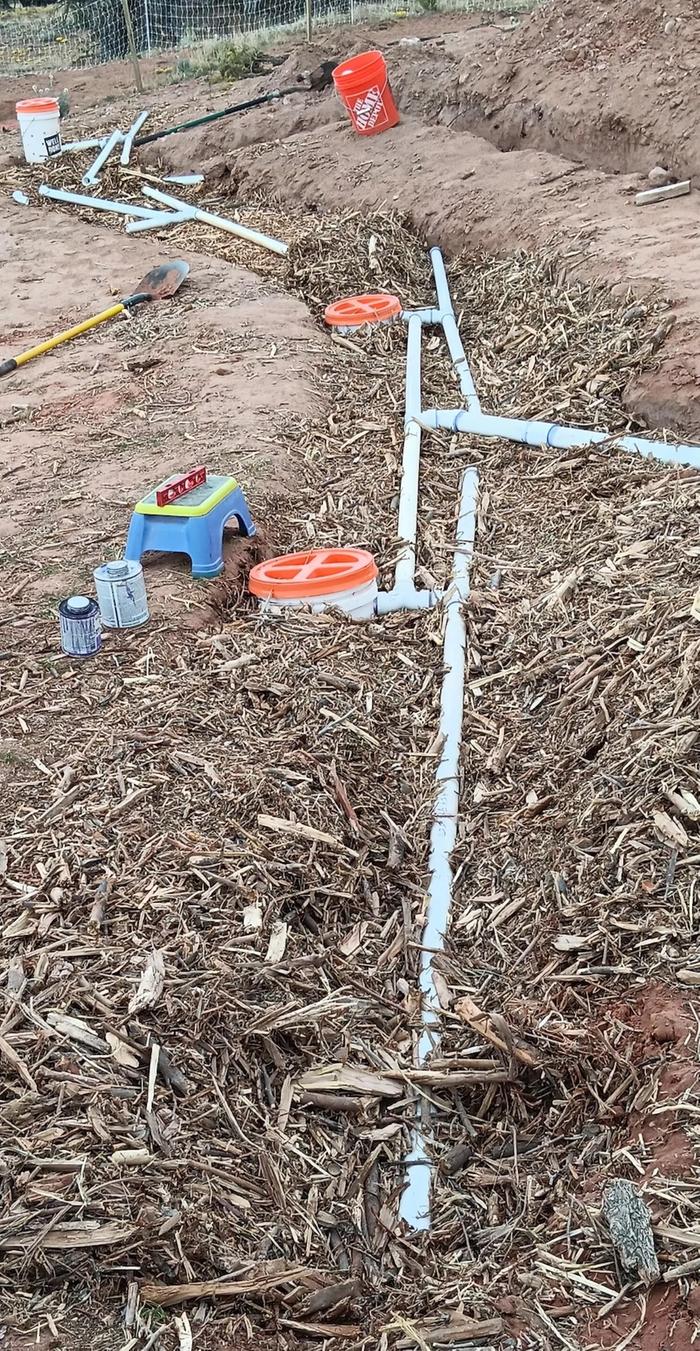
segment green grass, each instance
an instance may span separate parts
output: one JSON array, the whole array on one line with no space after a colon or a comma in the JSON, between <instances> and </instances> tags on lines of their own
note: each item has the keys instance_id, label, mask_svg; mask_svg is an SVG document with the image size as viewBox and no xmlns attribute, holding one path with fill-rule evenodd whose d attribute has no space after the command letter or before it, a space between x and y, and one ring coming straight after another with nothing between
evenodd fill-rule
<instances>
[{"instance_id":1,"label":"green grass","mask_svg":"<svg viewBox=\"0 0 700 1351\"><path fill-rule=\"evenodd\" d=\"M258 70L263 53L259 47L222 39L214 43L189 57L180 59L175 69L175 78L182 79L205 77L213 81L230 83L254 75Z\"/></svg>"},{"instance_id":2,"label":"green grass","mask_svg":"<svg viewBox=\"0 0 700 1351\"><path fill-rule=\"evenodd\" d=\"M9 766L19 766L22 762L23 756L14 749L0 744L0 763Z\"/></svg>"}]
</instances>

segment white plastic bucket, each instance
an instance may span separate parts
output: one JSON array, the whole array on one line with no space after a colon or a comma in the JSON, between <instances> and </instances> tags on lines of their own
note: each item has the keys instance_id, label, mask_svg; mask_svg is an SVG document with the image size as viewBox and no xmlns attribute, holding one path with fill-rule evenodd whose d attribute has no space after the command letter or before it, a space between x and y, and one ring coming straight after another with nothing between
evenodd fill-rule
<instances>
[{"instance_id":1,"label":"white plastic bucket","mask_svg":"<svg viewBox=\"0 0 700 1351\"><path fill-rule=\"evenodd\" d=\"M371 554L365 550L352 547L332 548L325 547L263 560L252 568L248 581L249 591L258 598L261 609L270 614L281 615L287 610L305 608L315 614L335 608L354 620L365 620L374 617L377 594L377 565Z\"/></svg>"},{"instance_id":2,"label":"white plastic bucket","mask_svg":"<svg viewBox=\"0 0 700 1351\"><path fill-rule=\"evenodd\" d=\"M58 100L51 98L37 98L18 102L15 108L26 162L30 164L40 164L53 157L60 156L62 150L60 132L60 113Z\"/></svg>"},{"instance_id":3,"label":"white plastic bucket","mask_svg":"<svg viewBox=\"0 0 700 1351\"><path fill-rule=\"evenodd\" d=\"M285 600L277 599L260 600L260 607L269 614L278 615L289 609L305 608L314 613L321 613L330 609L338 609L354 620L366 620L374 617L378 589L376 579L357 589L346 591L340 590L305 600Z\"/></svg>"},{"instance_id":4,"label":"white plastic bucket","mask_svg":"<svg viewBox=\"0 0 700 1351\"><path fill-rule=\"evenodd\" d=\"M117 560L103 565L94 571L97 599L103 624L108 628L133 628L148 622L149 614L142 565L136 561Z\"/></svg>"}]
</instances>

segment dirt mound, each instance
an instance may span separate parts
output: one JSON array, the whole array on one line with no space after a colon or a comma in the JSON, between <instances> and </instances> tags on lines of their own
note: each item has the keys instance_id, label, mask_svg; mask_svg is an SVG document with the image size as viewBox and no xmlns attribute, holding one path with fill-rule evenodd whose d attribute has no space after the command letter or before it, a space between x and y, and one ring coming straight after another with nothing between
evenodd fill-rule
<instances>
[{"instance_id":1,"label":"dirt mound","mask_svg":"<svg viewBox=\"0 0 700 1351\"><path fill-rule=\"evenodd\" d=\"M700 18L697 8L676 0L662 6L649 0L633 7L620 0L605 5L559 0L536 11L510 34L489 30L488 42L481 48L476 76L473 55L463 59L459 75L460 93L455 111L465 127L484 135L503 150L537 147L612 173L635 171L645 175L659 162L681 178L700 170L700 151L695 134L699 107L697 84Z\"/></svg>"},{"instance_id":2,"label":"dirt mound","mask_svg":"<svg viewBox=\"0 0 700 1351\"><path fill-rule=\"evenodd\" d=\"M633 7L625 0L608 0L603 6L596 0L552 0L528 16L516 31L512 41L518 59L524 62L533 59L553 67L564 60L569 67L590 68L602 62L623 62L631 60L641 52L648 58L658 53L662 61L666 58L679 59L697 37L698 25L697 5L679 0L665 0L664 5L654 0L639 0Z\"/></svg>"}]
</instances>

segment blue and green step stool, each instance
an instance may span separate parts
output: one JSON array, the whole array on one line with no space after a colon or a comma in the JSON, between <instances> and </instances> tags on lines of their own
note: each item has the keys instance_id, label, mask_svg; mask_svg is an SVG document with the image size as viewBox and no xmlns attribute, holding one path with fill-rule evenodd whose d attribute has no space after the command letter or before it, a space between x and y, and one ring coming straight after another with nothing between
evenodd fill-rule
<instances>
[{"instance_id":1,"label":"blue and green step stool","mask_svg":"<svg viewBox=\"0 0 700 1351\"><path fill-rule=\"evenodd\" d=\"M223 571L223 531L228 521L235 517L242 537L255 537L256 529L242 491L234 477L208 473L205 481L166 505L158 506L157 494L180 479L180 475L171 476L143 497L136 505L130 521L124 556L126 560L138 562L146 551L182 552L190 557L193 577L209 578L218 576Z\"/></svg>"}]
</instances>

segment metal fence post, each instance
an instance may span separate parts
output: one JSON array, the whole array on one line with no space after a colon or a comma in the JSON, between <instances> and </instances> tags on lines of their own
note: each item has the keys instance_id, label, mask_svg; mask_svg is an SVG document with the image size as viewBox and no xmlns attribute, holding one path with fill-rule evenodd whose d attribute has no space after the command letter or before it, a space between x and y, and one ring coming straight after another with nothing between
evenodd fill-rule
<instances>
[{"instance_id":1,"label":"metal fence post","mask_svg":"<svg viewBox=\"0 0 700 1351\"><path fill-rule=\"evenodd\" d=\"M147 54L150 57L152 53L149 6L149 0L143 0L145 38L146 42Z\"/></svg>"},{"instance_id":2,"label":"metal fence post","mask_svg":"<svg viewBox=\"0 0 700 1351\"><path fill-rule=\"evenodd\" d=\"M313 5L313 0L305 0L306 32L307 41L311 41L312 37Z\"/></svg>"}]
</instances>

